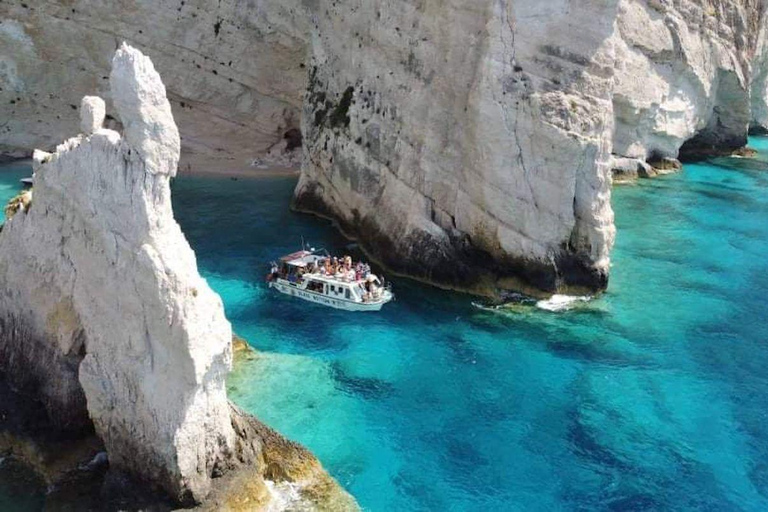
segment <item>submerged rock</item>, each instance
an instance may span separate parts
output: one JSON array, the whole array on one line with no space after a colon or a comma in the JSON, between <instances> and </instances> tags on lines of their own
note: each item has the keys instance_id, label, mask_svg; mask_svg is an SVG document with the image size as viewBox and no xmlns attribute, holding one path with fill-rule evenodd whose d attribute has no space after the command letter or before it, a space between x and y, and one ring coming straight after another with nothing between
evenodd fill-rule
<instances>
[{"instance_id":1,"label":"submerged rock","mask_svg":"<svg viewBox=\"0 0 768 512\"><path fill-rule=\"evenodd\" d=\"M299 489L311 489L317 477L336 485L306 450L291 450L284 460L266 463L263 450L278 435L261 427L257 421L232 408L226 397L225 379L232 365L232 333L220 299L198 273L195 256L172 214L169 181L176 172L180 149L179 136L162 82L149 58L124 43L115 54L110 79L113 100L126 133L100 128L100 102L92 98L84 101L83 128L95 132L75 137L58 146L54 154L35 160L34 207L8 220L0 236L0 370L15 388L41 401L55 427L79 436L93 429L105 446L111 470L120 471L165 490L178 504L203 503L221 475L235 475L240 467L260 478L280 471L280 463L293 464L292 456L307 467L301 475L288 471L278 477L296 482Z\"/></svg>"}]
</instances>

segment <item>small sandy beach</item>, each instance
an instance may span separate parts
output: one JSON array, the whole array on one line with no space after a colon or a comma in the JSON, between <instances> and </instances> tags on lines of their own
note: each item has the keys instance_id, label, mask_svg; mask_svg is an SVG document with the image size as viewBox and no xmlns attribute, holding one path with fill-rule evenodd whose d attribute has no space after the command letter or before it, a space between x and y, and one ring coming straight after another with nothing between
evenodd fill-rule
<instances>
[{"instance_id":1,"label":"small sandy beach","mask_svg":"<svg viewBox=\"0 0 768 512\"><path fill-rule=\"evenodd\" d=\"M300 165L287 165L269 162L263 162L253 166L253 157L230 155L219 158L208 155L192 154L182 154L179 165L178 176L209 176L239 178L261 178L265 177L290 176L298 177L300 170Z\"/></svg>"}]
</instances>

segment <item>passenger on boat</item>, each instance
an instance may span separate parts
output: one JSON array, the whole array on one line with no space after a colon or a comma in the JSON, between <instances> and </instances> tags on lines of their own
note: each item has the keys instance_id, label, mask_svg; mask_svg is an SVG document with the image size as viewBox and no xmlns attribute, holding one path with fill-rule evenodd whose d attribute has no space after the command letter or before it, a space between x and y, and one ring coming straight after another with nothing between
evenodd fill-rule
<instances>
[{"instance_id":1,"label":"passenger on boat","mask_svg":"<svg viewBox=\"0 0 768 512\"><path fill-rule=\"evenodd\" d=\"M364 288L365 293L363 295L363 301L366 302L373 300L373 290L374 286L372 282L368 280L366 280L363 286Z\"/></svg>"}]
</instances>

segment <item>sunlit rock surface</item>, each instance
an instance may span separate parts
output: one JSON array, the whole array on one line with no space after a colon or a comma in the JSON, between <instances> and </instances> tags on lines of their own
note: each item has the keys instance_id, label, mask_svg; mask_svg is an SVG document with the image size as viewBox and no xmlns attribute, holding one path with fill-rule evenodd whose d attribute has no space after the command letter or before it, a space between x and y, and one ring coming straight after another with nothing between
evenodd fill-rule
<instances>
[{"instance_id":1,"label":"sunlit rock surface","mask_svg":"<svg viewBox=\"0 0 768 512\"><path fill-rule=\"evenodd\" d=\"M110 466L164 489L179 504L201 503L213 490L217 500L229 498L216 488L217 477L240 478L237 468L260 478L293 483L299 494L319 484L354 508L354 501L345 494L306 450L287 441L229 404L224 383L232 363L232 334L221 301L198 272L194 253L172 215L169 181L176 173L179 154L179 136L163 84L150 59L124 43L114 55L110 79L113 102L125 131L123 135L96 125L99 101L84 99L83 125L94 133L69 139L52 154L37 153L33 199L6 222L0 235L0 369L17 389L43 401L54 424L75 434L93 427L106 448ZM280 460L269 459L268 451L276 446L288 447Z\"/></svg>"},{"instance_id":2,"label":"sunlit rock surface","mask_svg":"<svg viewBox=\"0 0 768 512\"><path fill-rule=\"evenodd\" d=\"M616 122L612 151L618 156L651 160L665 157L687 159L727 153L744 146L752 114L750 97L751 81L757 83L762 72L755 56L757 47L763 44L764 4L758 0L701 2L688 0L648 2L637 0L621 0L617 20L616 75L613 99ZM755 95L766 94L756 90Z\"/></svg>"},{"instance_id":3,"label":"sunlit rock surface","mask_svg":"<svg viewBox=\"0 0 768 512\"><path fill-rule=\"evenodd\" d=\"M694 158L730 152L744 145L750 120L750 90L754 58L764 19L762 2L723 0L713 2L609 0L581 2L489 1L392 7L384 2L335 5L318 12L308 93L304 105L305 162L295 201L297 208L333 218L370 253L395 271L447 286L493 294L509 289L552 292L598 290L606 287L614 229L610 200L611 170L634 176L652 176L677 168L676 158Z\"/></svg>"},{"instance_id":4,"label":"sunlit rock surface","mask_svg":"<svg viewBox=\"0 0 768 512\"><path fill-rule=\"evenodd\" d=\"M612 94L615 58L615 24L619 2L459 2L389 9L379 4L337 5L319 14L309 87L304 108L305 160L295 206L339 219L343 228L362 241L362 246L390 268L432 282L486 294L506 289L544 290L605 288L614 231L610 197L610 142L613 125Z\"/></svg>"},{"instance_id":5,"label":"sunlit rock surface","mask_svg":"<svg viewBox=\"0 0 768 512\"><path fill-rule=\"evenodd\" d=\"M126 37L144 49L166 70L173 109L181 124L182 169L246 164L264 158L289 166L297 160L287 148L301 143L296 130L301 122L304 139L303 174L296 195L296 207L332 217L372 255L392 269L437 284L493 295L508 289L553 292L596 290L606 287L614 229L610 200L611 174L650 176L669 171L677 160L727 153L745 144L747 127L760 128L768 124L768 65L764 4L761 0L591 0L582 2L517 0L421 3L395 2L203 1L119 3L10 0L0 3L0 119L0 149L17 152L59 140L72 121L80 96L96 92L108 99L108 58L119 40ZM117 125L111 100L107 102L107 125Z\"/></svg>"},{"instance_id":6,"label":"sunlit rock surface","mask_svg":"<svg viewBox=\"0 0 768 512\"><path fill-rule=\"evenodd\" d=\"M295 0L259 2L240 0L164 2L152 1L129 2L93 0L5 0L0 3L0 151L21 154L35 148L51 150L69 135L79 120L77 108L83 95L97 95L107 100L107 128L118 127L108 79L112 54L123 39L145 52L162 71L169 98L182 133L181 170L247 168L254 159L263 157L293 128L299 128L302 90L306 87L306 60L310 21L303 1Z\"/></svg>"}]
</instances>

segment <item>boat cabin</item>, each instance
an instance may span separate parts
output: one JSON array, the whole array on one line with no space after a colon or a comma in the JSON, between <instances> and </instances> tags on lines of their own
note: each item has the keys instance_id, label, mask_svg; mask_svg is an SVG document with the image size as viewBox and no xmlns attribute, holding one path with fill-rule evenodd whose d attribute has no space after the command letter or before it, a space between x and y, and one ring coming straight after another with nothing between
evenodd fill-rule
<instances>
[{"instance_id":1,"label":"boat cabin","mask_svg":"<svg viewBox=\"0 0 768 512\"><path fill-rule=\"evenodd\" d=\"M278 264L273 264L268 280L271 287L283 293L296 296L303 299L346 310L379 310L381 306L394 298L390 289L385 287L378 276L370 273L370 267L360 262L354 265L350 257L338 259L317 252L300 251L281 257Z\"/></svg>"}]
</instances>

